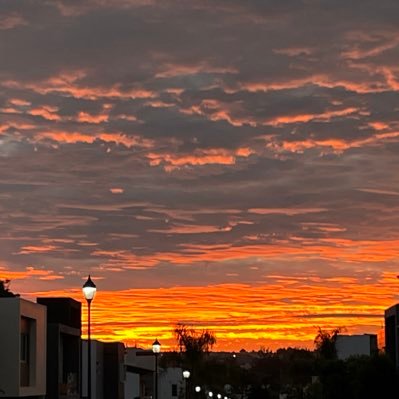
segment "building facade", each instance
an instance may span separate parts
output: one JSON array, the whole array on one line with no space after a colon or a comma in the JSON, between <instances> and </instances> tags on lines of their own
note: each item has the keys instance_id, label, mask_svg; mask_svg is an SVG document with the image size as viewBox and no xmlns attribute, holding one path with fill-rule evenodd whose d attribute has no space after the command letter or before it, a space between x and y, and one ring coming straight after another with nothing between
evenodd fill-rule
<instances>
[{"instance_id":1,"label":"building facade","mask_svg":"<svg viewBox=\"0 0 399 399\"><path fill-rule=\"evenodd\" d=\"M338 334L336 342L337 355L338 359L345 360L351 356L355 356L364 355L370 356L374 355L378 353L377 334L348 335L344 335Z\"/></svg>"},{"instance_id":2,"label":"building facade","mask_svg":"<svg viewBox=\"0 0 399 399\"><path fill-rule=\"evenodd\" d=\"M78 399L80 395L81 363L81 303L70 298L38 298L37 302L47 307L47 399Z\"/></svg>"},{"instance_id":3,"label":"building facade","mask_svg":"<svg viewBox=\"0 0 399 399\"><path fill-rule=\"evenodd\" d=\"M46 391L46 307L39 304L16 297L0 298L0 347L1 354L0 359L0 393L2 398L16 398L21 397L44 398Z\"/></svg>"},{"instance_id":4,"label":"building facade","mask_svg":"<svg viewBox=\"0 0 399 399\"><path fill-rule=\"evenodd\" d=\"M108 343L95 340L91 340L91 375L92 399L124 399L125 379L124 357L125 351L124 343L116 342ZM87 399L88 393L88 340L82 340L82 397Z\"/></svg>"},{"instance_id":5,"label":"building facade","mask_svg":"<svg viewBox=\"0 0 399 399\"><path fill-rule=\"evenodd\" d=\"M164 399L176 399L180 397L184 396L186 386L185 385L186 382L190 385L186 388L190 388L191 395L188 396L193 397L194 393L194 387L190 383L190 381L184 381L182 372L184 371L178 367L168 367L159 370L159 390L158 397Z\"/></svg>"},{"instance_id":6,"label":"building facade","mask_svg":"<svg viewBox=\"0 0 399 399\"><path fill-rule=\"evenodd\" d=\"M385 352L395 364L396 368L399 368L399 303L385 310Z\"/></svg>"}]
</instances>

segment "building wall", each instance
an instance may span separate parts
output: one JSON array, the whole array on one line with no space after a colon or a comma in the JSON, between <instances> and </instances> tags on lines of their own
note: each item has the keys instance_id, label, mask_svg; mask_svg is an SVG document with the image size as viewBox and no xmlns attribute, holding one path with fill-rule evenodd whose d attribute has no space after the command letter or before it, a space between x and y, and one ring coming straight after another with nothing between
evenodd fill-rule
<instances>
[{"instance_id":1,"label":"building wall","mask_svg":"<svg viewBox=\"0 0 399 399\"><path fill-rule=\"evenodd\" d=\"M398 332L399 324L399 305L397 304L385 310L385 352L391 359L394 363L397 368L399 367L399 336Z\"/></svg>"},{"instance_id":2,"label":"building wall","mask_svg":"<svg viewBox=\"0 0 399 399\"><path fill-rule=\"evenodd\" d=\"M80 396L80 374L81 362L80 358L81 346L80 340L81 334L81 303L70 298L64 297L48 297L46 298L37 298L37 302L47 307L47 392L46 397L49 399L57 399L61 397L71 399L78 399Z\"/></svg>"},{"instance_id":3,"label":"building wall","mask_svg":"<svg viewBox=\"0 0 399 399\"><path fill-rule=\"evenodd\" d=\"M0 348L2 355L0 358L0 392L4 398L10 396L17 397L24 396L39 397L44 396L46 392L46 307L23 299L18 297L13 298L0 298L0 318L2 321L0 324ZM27 386L21 386L21 327L28 335L27 353L28 375L28 379Z\"/></svg>"},{"instance_id":4,"label":"building wall","mask_svg":"<svg viewBox=\"0 0 399 399\"><path fill-rule=\"evenodd\" d=\"M135 399L139 397L140 397L140 375L135 373L131 373L129 372L127 373L126 374L125 384L124 395L125 399Z\"/></svg>"},{"instance_id":5,"label":"building wall","mask_svg":"<svg viewBox=\"0 0 399 399\"><path fill-rule=\"evenodd\" d=\"M104 372L103 353L103 343L99 341L95 340L91 340L91 378L92 394L92 398L97 399L103 399L103 384L105 383L103 377ZM82 394L83 398L88 396L88 359L88 341L83 339L82 344Z\"/></svg>"},{"instance_id":6,"label":"building wall","mask_svg":"<svg viewBox=\"0 0 399 399\"><path fill-rule=\"evenodd\" d=\"M91 342L91 367L92 397L95 399L124 399L124 384L125 380L124 369L124 344L117 342L109 343L93 340ZM87 340L82 340L82 397L87 397L88 379L88 352L87 354L88 344Z\"/></svg>"},{"instance_id":7,"label":"building wall","mask_svg":"<svg viewBox=\"0 0 399 399\"><path fill-rule=\"evenodd\" d=\"M377 334L364 334L362 335L338 335L336 343L337 353L338 358L343 360L349 358L350 356L365 355L369 356L374 354L378 352L377 341Z\"/></svg>"},{"instance_id":8,"label":"building wall","mask_svg":"<svg viewBox=\"0 0 399 399\"><path fill-rule=\"evenodd\" d=\"M180 392L184 392L185 387L182 375L182 368L170 367L165 369L160 369L159 374L159 393L158 397L161 399L177 399ZM190 390L195 388L190 386ZM176 392L177 396L172 394ZM172 386L175 385L176 390Z\"/></svg>"},{"instance_id":9,"label":"building wall","mask_svg":"<svg viewBox=\"0 0 399 399\"><path fill-rule=\"evenodd\" d=\"M143 398L146 397L153 397L154 383L155 358L152 350L143 350L139 348L126 348L125 353L125 359L124 359L126 371L125 394L125 399L133 399L139 397ZM159 396L160 399L163 397Z\"/></svg>"},{"instance_id":10,"label":"building wall","mask_svg":"<svg viewBox=\"0 0 399 399\"><path fill-rule=\"evenodd\" d=\"M117 342L113 342L109 343L104 343L104 382L105 380L104 389L104 398L120 399L124 399L124 390L125 376L124 363L125 347L123 343Z\"/></svg>"}]
</instances>

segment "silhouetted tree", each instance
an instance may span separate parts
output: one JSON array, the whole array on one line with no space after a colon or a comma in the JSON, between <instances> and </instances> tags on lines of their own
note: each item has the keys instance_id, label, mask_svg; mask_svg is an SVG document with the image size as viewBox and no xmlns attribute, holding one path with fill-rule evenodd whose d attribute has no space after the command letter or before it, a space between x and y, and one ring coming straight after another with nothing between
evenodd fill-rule
<instances>
[{"instance_id":1,"label":"silhouetted tree","mask_svg":"<svg viewBox=\"0 0 399 399\"><path fill-rule=\"evenodd\" d=\"M385 355L379 354L374 356L355 356L348 359L346 363L351 386L353 399L371 399L378 398L391 399L398 397L398 377L393 362Z\"/></svg>"},{"instance_id":2,"label":"silhouetted tree","mask_svg":"<svg viewBox=\"0 0 399 399\"><path fill-rule=\"evenodd\" d=\"M213 372L211 372L209 365L205 366L203 356L208 353L216 342L216 337L212 332L206 329L200 330L195 329L182 324L175 325L174 332L175 336L180 349L181 354L183 354L183 366L189 368L192 373L192 377L190 377L190 386L192 387L205 381L209 382ZM219 370L214 372L218 375L222 372ZM219 367L218 365L214 365L215 367Z\"/></svg>"},{"instance_id":3,"label":"silhouetted tree","mask_svg":"<svg viewBox=\"0 0 399 399\"><path fill-rule=\"evenodd\" d=\"M202 357L203 354L208 352L213 346L216 342L216 338L214 334L210 331L206 329L200 331L182 324L178 324L175 328L174 331L177 341L181 351L184 349L185 354L187 359L189 363L194 364L198 362Z\"/></svg>"},{"instance_id":4,"label":"silhouetted tree","mask_svg":"<svg viewBox=\"0 0 399 399\"><path fill-rule=\"evenodd\" d=\"M336 345L337 337L341 330L340 328L336 328L331 331L324 331L319 326L318 333L316 336L314 341L316 353L323 359L337 359L337 352Z\"/></svg>"},{"instance_id":5,"label":"silhouetted tree","mask_svg":"<svg viewBox=\"0 0 399 399\"><path fill-rule=\"evenodd\" d=\"M0 280L0 298L3 297L18 297L19 295L20 294L16 294L10 291L10 285L11 281L8 279L3 279L5 280Z\"/></svg>"}]
</instances>

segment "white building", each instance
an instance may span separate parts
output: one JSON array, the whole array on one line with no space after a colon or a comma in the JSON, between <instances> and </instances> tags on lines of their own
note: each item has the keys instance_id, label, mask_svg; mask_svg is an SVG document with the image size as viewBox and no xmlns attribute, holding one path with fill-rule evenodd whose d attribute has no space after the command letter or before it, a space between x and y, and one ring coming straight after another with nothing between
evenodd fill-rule
<instances>
[{"instance_id":1,"label":"white building","mask_svg":"<svg viewBox=\"0 0 399 399\"><path fill-rule=\"evenodd\" d=\"M103 376L104 372L103 355L103 351L104 347L102 342L95 340L91 340L91 374L92 398L99 399L103 399ZM82 396L87 398L88 394L88 365L87 361L88 349L88 340L82 340Z\"/></svg>"},{"instance_id":2,"label":"white building","mask_svg":"<svg viewBox=\"0 0 399 399\"><path fill-rule=\"evenodd\" d=\"M125 353L125 367L126 371L125 390L125 399L131 399L149 397L153 397L155 362L155 358L152 351L146 351L139 348L126 348Z\"/></svg>"},{"instance_id":3,"label":"white building","mask_svg":"<svg viewBox=\"0 0 399 399\"><path fill-rule=\"evenodd\" d=\"M103 342L96 340L91 340L91 376L92 398L99 399L124 399L125 380L124 359L125 348L123 344L119 342ZM82 340L82 397L87 397L88 393L88 340Z\"/></svg>"},{"instance_id":4,"label":"white building","mask_svg":"<svg viewBox=\"0 0 399 399\"><path fill-rule=\"evenodd\" d=\"M377 334L364 334L362 335L338 335L336 342L337 355L339 359L345 360L351 356L362 355L366 355L370 356L378 352L377 339Z\"/></svg>"},{"instance_id":5,"label":"white building","mask_svg":"<svg viewBox=\"0 0 399 399\"><path fill-rule=\"evenodd\" d=\"M0 298L0 350L1 354L0 359L0 397L14 398L27 396L41 398L46 394L46 307L42 305L28 301L18 297Z\"/></svg>"},{"instance_id":6,"label":"white building","mask_svg":"<svg viewBox=\"0 0 399 399\"><path fill-rule=\"evenodd\" d=\"M155 357L152 350L144 350L137 348L126 348L125 355L125 367L126 371L125 392L125 399L146 398L155 398L154 385L155 387ZM185 387L181 368L173 367L164 368L158 367L158 399L175 399L184 394Z\"/></svg>"},{"instance_id":7,"label":"white building","mask_svg":"<svg viewBox=\"0 0 399 399\"><path fill-rule=\"evenodd\" d=\"M185 387L182 374L182 369L177 367L167 367L169 368L159 370L159 374L158 379L159 379L158 392L158 398L167 399L176 399L180 396L179 393L184 394ZM195 387L190 386L191 390L191 398L193 395L193 391Z\"/></svg>"}]
</instances>

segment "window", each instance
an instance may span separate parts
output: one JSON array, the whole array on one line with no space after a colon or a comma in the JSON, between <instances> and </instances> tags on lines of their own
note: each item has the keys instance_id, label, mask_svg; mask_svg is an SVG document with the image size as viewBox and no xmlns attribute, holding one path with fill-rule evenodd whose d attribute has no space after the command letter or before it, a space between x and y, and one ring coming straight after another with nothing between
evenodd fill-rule
<instances>
[{"instance_id":1,"label":"window","mask_svg":"<svg viewBox=\"0 0 399 399\"><path fill-rule=\"evenodd\" d=\"M29 334L27 333L21 333L20 337L21 341L20 358L21 362L26 363L30 362L29 361Z\"/></svg>"},{"instance_id":2,"label":"window","mask_svg":"<svg viewBox=\"0 0 399 399\"><path fill-rule=\"evenodd\" d=\"M177 397L178 396L177 393L177 384L172 384L172 395L173 397Z\"/></svg>"},{"instance_id":3,"label":"window","mask_svg":"<svg viewBox=\"0 0 399 399\"><path fill-rule=\"evenodd\" d=\"M30 384L30 338L31 320L25 317L22 317L20 323L21 330L20 335L20 386L29 386Z\"/></svg>"}]
</instances>

